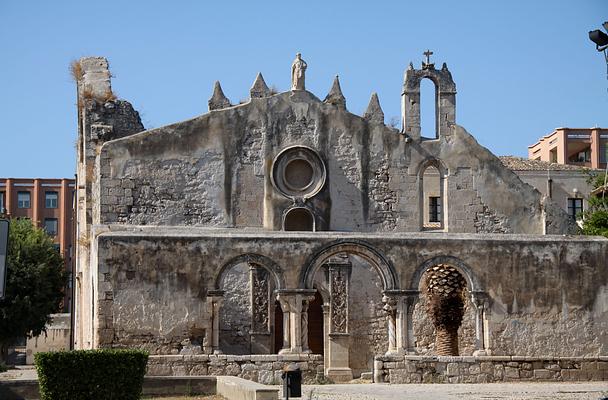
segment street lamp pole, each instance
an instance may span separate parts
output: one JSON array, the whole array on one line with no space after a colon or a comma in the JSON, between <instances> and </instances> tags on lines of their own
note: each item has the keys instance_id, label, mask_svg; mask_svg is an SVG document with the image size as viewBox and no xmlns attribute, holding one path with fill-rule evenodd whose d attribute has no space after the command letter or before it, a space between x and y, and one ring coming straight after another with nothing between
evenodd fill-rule
<instances>
[{"instance_id":1,"label":"street lamp pole","mask_svg":"<svg viewBox=\"0 0 608 400\"><path fill-rule=\"evenodd\" d=\"M589 32L589 39L596 44L596 48L598 52L603 52L606 61L607 67L607 79L608 77L608 35L600 30L598 29ZM604 28L608 33L608 21L602 23Z\"/></svg>"}]
</instances>

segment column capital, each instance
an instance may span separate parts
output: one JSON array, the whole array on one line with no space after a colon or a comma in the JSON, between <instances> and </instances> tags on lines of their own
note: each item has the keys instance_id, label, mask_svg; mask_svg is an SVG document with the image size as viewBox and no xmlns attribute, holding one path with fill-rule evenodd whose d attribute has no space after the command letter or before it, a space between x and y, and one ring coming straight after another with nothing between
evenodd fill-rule
<instances>
[{"instance_id":1,"label":"column capital","mask_svg":"<svg viewBox=\"0 0 608 400\"><path fill-rule=\"evenodd\" d=\"M490 297L486 292L482 291L471 291L470 294L472 303L477 307L482 309L486 308L486 310L489 306L490 301Z\"/></svg>"}]
</instances>

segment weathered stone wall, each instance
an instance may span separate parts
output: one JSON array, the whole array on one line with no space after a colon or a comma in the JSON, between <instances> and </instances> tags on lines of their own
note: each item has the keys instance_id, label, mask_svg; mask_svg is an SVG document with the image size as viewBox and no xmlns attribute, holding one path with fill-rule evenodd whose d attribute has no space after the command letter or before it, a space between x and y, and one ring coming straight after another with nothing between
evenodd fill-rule
<instances>
[{"instance_id":1,"label":"weathered stone wall","mask_svg":"<svg viewBox=\"0 0 608 400\"><path fill-rule=\"evenodd\" d=\"M608 380L608 357L559 357L541 356L537 357L527 356L490 356L468 357L400 356L376 356L374 376L376 382L388 382L392 384L415 383L477 383L500 382L533 381L591 381Z\"/></svg>"},{"instance_id":2,"label":"weathered stone wall","mask_svg":"<svg viewBox=\"0 0 608 400\"><path fill-rule=\"evenodd\" d=\"M220 345L224 352L228 354L251 354L251 341L250 337L251 323L251 288L249 274L249 268L245 263L241 263L228 270L224 276L221 286L225 290L224 299L220 313Z\"/></svg>"},{"instance_id":3,"label":"weathered stone wall","mask_svg":"<svg viewBox=\"0 0 608 400\"><path fill-rule=\"evenodd\" d=\"M148 362L147 376L181 376L204 375L218 376L222 375L235 376L268 385L277 385L282 384L281 374L285 366L295 363L301 369L303 384L311 384L323 382L323 359L322 355L306 354L299 355L202 355L150 356Z\"/></svg>"},{"instance_id":4,"label":"weathered stone wall","mask_svg":"<svg viewBox=\"0 0 608 400\"><path fill-rule=\"evenodd\" d=\"M382 285L381 278L371 265L358 257L354 256L350 258L353 266L350 282L349 312L349 328L350 338L349 355L350 365L354 377L359 377L362 372L371 372L373 368L373 361L374 355L386 352L388 340L387 333L387 325L385 314L382 309Z\"/></svg>"},{"instance_id":5,"label":"weathered stone wall","mask_svg":"<svg viewBox=\"0 0 608 400\"><path fill-rule=\"evenodd\" d=\"M103 191L107 196L109 189L102 191L99 186L100 177L111 172L106 169L101 172L98 157L102 144L106 141L124 137L144 130L139 115L128 102L116 99L112 91L107 59L99 57L89 57L80 60L74 64L74 76L77 80L78 135L76 156L77 160L76 223L75 230L76 244L74 257L76 261L75 282L75 297L74 301L77 306L75 313L75 328L74 343L77 348L89 348L93 345L89 334L93 329L93 301L94 277L90 274L89 264L91 257L90 248L92 240L91 233L92 225L98 223L101 213L109 212L109 207L100 207L100 198ZM118 202L113 207L126 207L126 203Z\"/></svg>"},{"instance_id":6,"label":"weathered stone wall","mask_svg":"<svg viewBox=\"0 0 608 400\"><path fill-rule=\"evenodd\" d=\"M181 343L209 321L207 290L213 289L220 270L236 257L245 254L263 255L277 265L276 275L283 288L304 288L308 269L319 254L328 257L336 253L351 252L364 257L384 283L388 278L380 265L374 265L372 249L382 255L397 276L396 289L418 290L420 282L415 279L425 266L448 262L466 272L474 283L473 291L482 291L490 297L487 321L490 338L489 345L494 354L524 354L534 356L573 356L607 354L608 350L608 270L605 256L608 252L608 240L600 238L559 236L408 234L296 233L209 229L111 226L110 232L95 234L99 259L93 266L97 280L95 290L102 300L95 315L98 345L104 347L139 346L158 354L172 354L180 352ZM366 287L376 287L377 281L371 274ZM353 278L355 285L365 274L358 272ZM353 292L354 301L361 301L360 292ZM369 343L380 343L385 339L377 337ZM378 330L382 324L376 314ZM373 329L367 334L377 335Z\"/></svg>"},{"instance_id":7,"label":"weathered stone wall","mask_svg":"<svg viewBox=\"0 0 608 400\"><path fill-rule=\"evenodd\" d=\"M209 113L193 119L105 143L100 154L100 223L242 227L261 227L279 231L282 226L282 214L295 203L276 190L271 181L273 159L288 146L308 146L318 153L327 167L327 180L322 192L305 201L315 212L320 230L355 231L419 231L423 229L421 215L425 212L422 199L421 167L432 161L442 166L442 173L447 179L444 215L446 219L441 229L451 232L524 233L544 233L545 215L550 214L555 219L566 218L562 210L544 212L540 193L522 182L486 149L482 147L461 127L451 126L451 133L438 139L407 142L404 136L381 124L377 124L320 101L309 92L287 93L253 99L249 102ZM555 233L568 227L552 224Z\"/></svg>"}]
</instances>

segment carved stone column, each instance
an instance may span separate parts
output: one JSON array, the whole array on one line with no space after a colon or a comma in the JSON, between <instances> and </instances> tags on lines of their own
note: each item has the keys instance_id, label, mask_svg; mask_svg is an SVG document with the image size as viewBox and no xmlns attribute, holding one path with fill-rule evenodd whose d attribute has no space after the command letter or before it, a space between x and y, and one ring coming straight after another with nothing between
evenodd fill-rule
<instances>
[{"instance_id":1,"label":"carved stone column","mask_svg":"<svg viewBox=\"0 0 608 400\"><path fill-rule=\"evenodd\" d=\"M489 344L489 333L487 327L487 321L486 314L489 309L489 297L485 292L477 291L475 292L471 292L471 302L474 304L476 313L475 317L476 333L476 349L473 354L476 356L484 356L491 355L491 352Z\"/></svg>"},{"instance_id":2,"label":"carved stone column","mask_svg":"<svg viewBox=\"0 0 608 400\"><path fill-rule=\"evenodd\" d=\"M211 345L211 349L214 354L221 354L222 352L219 345L220 317L220 309L223 302L224 290L209 290L207 296L210 303L210 310L212 314L212 326Z\"/></svg>"},{"instance_id":3,"label":"carved stone column","mask_svg":"<svg viewBox=\"0 0 608 400\"><path fill-rule=\"evenodd\" d=\"M250 272L251 310L251 328L250 332L251 344L251 354L269 354L271 351L271 335L269 327L270 303L270 285L269 280L270 276L267 270L260 266L249 262Z\"/></svg>"},{"instance_id":4,"label":"carved stone column","mask_svg":"<svg viewBox=\"0 0 608 400\"><path fill-rule=\"evenodd\" d=\"M394 354L415 354L412 318L414 308L418 300L419 292L408 290L387 290L383 292L383 309L386 314L389 343L387 355Z\"/></svg>"},{"instance_id":5,"label":"carved stone column","mask_svg":"<svg viewBox=\"0 0 608 400\"><path fill-rule=\"evenodd\" d=\"M397 320L396 322L397 314L397 310L398 304L401 300L396 296L392 296L385 293L382 298L383 305L383 309L387 321L388 341L388 349L386 355L398 354L397 341Z\"/></svg>"},{"instance_id":6,"label":"carved stone column","mask_svg":"<svg viewBox=\"0 0 608 400\"><path fill-rule=\"evenodd\" d=\"M330 317L330 308L329 304L323 304L322 308L323 312L323 330L324 334L323 336L324 352L323 356L324 364L324 374L326 375L329 368L329 352L330 344L329 346L330 338L328 333L330 330L330 326L331 322Z\"/></svg>"},{"instance_id":7,"label":"carved stone column","mask_svg":"<svg viewBox=\"0 0 608 400\"><path fill-rule=\"evenodd\" d=\"M308 301L315 290L301 289L290 289L278 291L277 298L281 305L284 314L284 348L278 354L290 353L291 354L303 353L303 324L302 317L304 302L308 307ZM285 316L288 315L287 320ZM306 338L307 341L307 333Z\"/></svg>"},{"instance_id":8,"label":"carved stone column","mask_svg":"<svg viewBox=\"0 0 608 400\"><path fill-rule=\"evenodd\" d=\"M283 296L279 294L277 297L277 302L278 300L283 314L283 343L282 348L279 352L279 354L284 354L290 352L290 342L291 344L290 337L290 310L289 301Z\"/></svg>"},{"instance_id":9,"label":"carved stone column","mask_svg":"<svg viewBox=\"0 0 608 400\"><path fill-rule=\"evenodd\" d=\"M308 328L308 312L309 302L314 300L314 296L303 297L302 303L301 322L301 334L302 352L307 353L312 353L309 347Z\"/></svg>"},{"instance_id":10,"label":"carved stone column","mask_svg":"<svg viewBox=\"0 0 608 400\"><path fill-rule=\"evenodd\" d=\"M352 380L352 371L349 366L349 357L350 339L348 331L348 313L349 281L352 265L348 259L348 256L338 256L330 259L326 265L329 271L330 309L329 357L327 376L335 382L344 382Z\"/></svg>"}]
</instances>

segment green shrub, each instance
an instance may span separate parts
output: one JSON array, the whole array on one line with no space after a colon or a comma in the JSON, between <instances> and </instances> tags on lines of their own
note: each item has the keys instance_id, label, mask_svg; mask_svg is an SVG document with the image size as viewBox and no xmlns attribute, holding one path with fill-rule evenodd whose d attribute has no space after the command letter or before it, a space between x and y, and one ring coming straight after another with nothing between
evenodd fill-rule
<instances>
[{"instance_id":1,"label":"green shrub","mask_svg":"<svg viewBox=\"0 0 608 400\"><path fill-rule=\"evenodd\" d=\"M48 352L35 354L35 364L39 379L41 400L135 400L140 398L142 390L143 379L146 369L148 353L140 350L121 350L104 349L100 350L87 350L63 352Z\"/></svg>"}]
</instances>

